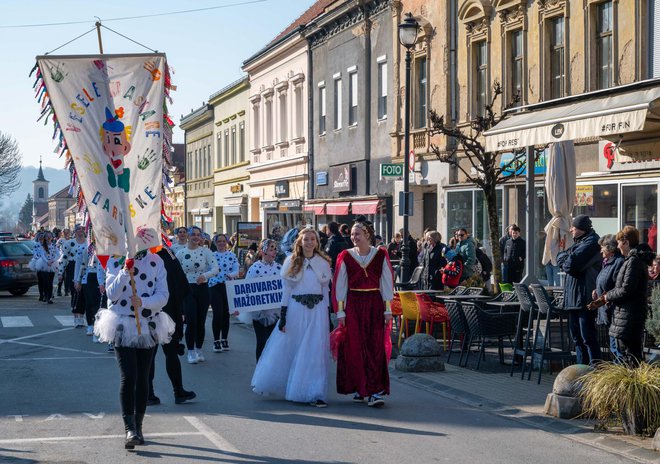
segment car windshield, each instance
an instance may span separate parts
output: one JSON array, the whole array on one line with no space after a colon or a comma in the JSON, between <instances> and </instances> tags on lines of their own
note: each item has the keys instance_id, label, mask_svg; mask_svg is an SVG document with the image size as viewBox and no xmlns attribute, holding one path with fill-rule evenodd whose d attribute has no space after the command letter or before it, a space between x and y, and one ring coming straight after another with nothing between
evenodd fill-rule
<instances>
[{"instance_id":1,"label":"car windshield","mask_svg":"<svg viewBox=\"0 0 660 464\"><path fill-rule=\"evenodd\" d=\"M18 242L6 242L4 243L0 243L0 257L5 257L30 255L33 253L28 246L22 243Z\"/></svg>"}]
</instances>

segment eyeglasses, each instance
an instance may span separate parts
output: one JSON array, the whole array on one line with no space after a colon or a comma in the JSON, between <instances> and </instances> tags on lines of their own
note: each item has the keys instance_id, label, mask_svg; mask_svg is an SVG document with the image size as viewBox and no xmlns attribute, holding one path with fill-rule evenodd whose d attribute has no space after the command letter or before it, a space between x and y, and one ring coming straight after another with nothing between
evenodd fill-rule
<instances>
[{"instance_id":1,"label":"eyeglasses","mask_svg":"<svg viewBox=\"0 0 660 464\"><path fill-rule=\"evenodd\" d=\"M457 235L457 236L462 237L466 236L466 234L464 233L460 233L458 234Z\"/></svg>"}]
</instances>

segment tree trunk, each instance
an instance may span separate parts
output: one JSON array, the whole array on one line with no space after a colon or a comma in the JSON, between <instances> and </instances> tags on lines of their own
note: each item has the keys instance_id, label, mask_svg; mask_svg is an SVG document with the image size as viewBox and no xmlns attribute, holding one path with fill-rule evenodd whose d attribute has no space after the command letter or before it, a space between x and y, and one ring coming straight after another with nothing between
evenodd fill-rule
<instances>
[{"instance_id":1,"label":"tree trunk","mask_svg":"<svg viewBox=\"0 0 660 464\"><path fill-rule=\"evenodd\" d=\"M498 220L496 186L495 182L484 189L484 194L488 215L489 232L491 244L491 250L493 258L493 268L492 275L494 276L493 293L498 295L499 291L499 282L501 282L501 267L502 259L499 245L500 233Z\"/></svg>"}]
</instances>

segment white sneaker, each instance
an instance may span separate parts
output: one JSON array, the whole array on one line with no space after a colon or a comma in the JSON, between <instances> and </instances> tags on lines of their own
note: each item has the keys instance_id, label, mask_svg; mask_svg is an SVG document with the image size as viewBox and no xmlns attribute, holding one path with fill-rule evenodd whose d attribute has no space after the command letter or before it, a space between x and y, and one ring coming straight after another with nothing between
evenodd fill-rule
<instances>
[{"instance_id":1,"label":"white sneaker","mask_svg":"<svg viewBox=\"0 0 660 464\"><path fill-rule=\"evenodd\" d=\"M201 350L202 349L196 349L195 351L197 358L198 362L204 362L205 360L205 358Z\"/></svg>"},{"instance_id":2,"label":"white sneaker","mask_svg":"<svg viewBox=\"0 0 660 464\"><path fill-rule=\"evenodd\" d=\"M95 335L93 335L92 338L92 342L95 343L100 343L98 337Z\"/></svg>"},{"instance_id":3,"label":"white sneaker","mask_svg":"<svg viewBox=\"0 0 660 464\"><path fill-rule=\"evenodd\" d=\"M86 329L86 335L91 336L93 335L93 326L88 325Z\"/></svg>"},{"instance_id":4,"label":"white sneaker","mask_svg":"<svg viewBox=\"0 0 660 464\"><path fill-rule=\"evenodd\" d=\"M197 364L198 362L198 358L195 350L189 350L188 353L187 358L187 362L190 364Z\"/></svg>"}]
</instances>

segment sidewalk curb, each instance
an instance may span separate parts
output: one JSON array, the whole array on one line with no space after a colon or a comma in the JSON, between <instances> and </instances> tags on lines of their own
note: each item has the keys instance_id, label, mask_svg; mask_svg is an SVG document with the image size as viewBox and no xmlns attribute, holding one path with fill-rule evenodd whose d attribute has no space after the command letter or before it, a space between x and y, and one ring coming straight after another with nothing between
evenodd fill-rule
<instances>
[{"instance_id":1,"label":"sidewalk curb","mask_svg":"<svg viewBox=\"0 0 660 464\"><path fill-rule=\"evenodd\" d=\"M398 381L443 397L492 414L509 419L546 432L560 434L565 438L582 444L594 447L603 451L642 463L649 464L660 464L660 453L636 446L614 436L607 436L594 432L591 426L587 425L585 421L560 419L549 416L527 412L521 409L476 395L412 373L402 372L390 366L390 376Z\"/></svg>"}]
</instances>

